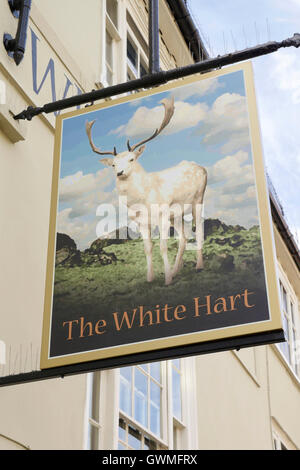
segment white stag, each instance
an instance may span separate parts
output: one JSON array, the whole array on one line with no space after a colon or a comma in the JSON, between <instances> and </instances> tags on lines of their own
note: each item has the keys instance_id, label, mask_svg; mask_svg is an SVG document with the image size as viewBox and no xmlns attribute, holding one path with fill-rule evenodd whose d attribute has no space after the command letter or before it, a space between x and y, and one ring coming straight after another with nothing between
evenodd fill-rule
<instances>
[{"instance_id":1,"label":"white stag","mask_svg":"<svg viewBox=\"0 0 300 470\"><path fill-rule=\"evenodd\" d=\"M112 158L104 158L100 160L102 164L113 167L116 177L116 185L119 196L126 197L129 217L136 222L144 241L144 246L147 262L147 279L150 283L154 278L152 255L151 227L154 219L150 216L152 208L157 208L154 212L158 214L157 223L160 233L160 248L165 270L165 284L169 285L183 264L183 254L186 247L186 237L182 222L183 216L188 213L183 209L190 206L196 229L197 271L203 269L203 256L202 251L203 233L202 216L203 200L207 182L207 172L203 167L192 161L184 161L173 167L161 171L149 173L137 161L145 149L145 144L158 136L170 121L174 113L174 99L164 99L160 102L164 105L164 118L159 128L149 137L131 146L127 140L128 151L117 153L116 148L112 151L102 151L94 145L91 134L92 127L95 121L86 122L86 131L92 150L96 153L102 155L112 155ZM166 208L177 207L169 219L176 228L178 235L178 250L173 269L171 268L168 257L167 244L169 225L165 223L165 216ZM129 209L137 206L145 208L146 211Z\"/></svg>"}]
</instances>

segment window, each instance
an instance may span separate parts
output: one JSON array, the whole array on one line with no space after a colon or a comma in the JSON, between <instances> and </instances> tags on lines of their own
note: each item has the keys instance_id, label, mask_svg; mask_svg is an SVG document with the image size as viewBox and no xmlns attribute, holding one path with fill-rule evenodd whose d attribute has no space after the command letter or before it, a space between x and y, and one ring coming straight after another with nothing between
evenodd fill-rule
<instances>
[{"instance_id":1,"label":"window","mask_svg":"<svg viewBox=\"0 0 300 470\"><path fill-rule=\"evenodd\" d=\"M182 421L182 392L181 388L182 384L181 375L181 363L180 359L175 359L177 360L172 360L171 364L172 370L172 407L173 415L177 420Z\"/></svg>"},{"instance_id":2,"label":"window","mask_svg":"<svg viewBox=\"0 0 300 470\"><path fill-rule=\"evenodd\" d=\"M186 358L121 368L119 378L119 416L118 449L183 449L197 445L197 400L195 392L195 375L194 371L195 363L194 358ZM185 406L186 403L193 404L193 413L188 413Z\"/></svg>"},{"instance_id":3,"label":"window","mask_svg":"<svg viewBox=\"0 0 300 470\"><path fill-rule=\"evenodd\" d=\"M134 367L127 367L120 369L120 410L132 417L134 421L150 431L154 435L161 439L162 433L161 413L162 405L162 376L160 363L153 363Z\"/></svg>"},{"instance_id":4,"label":"window","mask_svg":"<svg viewBox=\"0 0 300 470\"><path fill-rule=\"evenodd\" d=\"M173 449L178 449L182 448L182 434L185 428L184 424L183 411L183 402L182 398L183 394L183 369L182 360L176 359L172 360L170 364L172 376L172 412L173 434Z\"/></svg>"},{"instance_id":5,"label":"window","mask_svg":"<svg viewBox=\"0 0 300 470\"><path fill-rule=\"evenodd\" d=\"M284 285L281 279L280 281L280 292L281 304L282 322L286 341L278 344L278 346L282 353L286 361L295 374L300 378L299 355L297 350L298 342L298 338L296 313L296 307L297 305L296 298L291 290L288 286L286 282Z\"/></svg>"},{"instance_id":6,"label":"window","mask_svg":"<svg viewBox=\"0 0 300 470\"><path fill-rule=\"evenodd\" d=\"M125 419L121 418L119 420L119 429L118 450L157 450L161 449L160 445L153 439L139 429L130 424L127 423Z\"/></svg>"},{"instance_id":7,"label":"window","mask_svg":"<svg viewBox=\"0 0 300 470\"><path fill-rule=\"evenodd\" d=\"M100 433L101 429L100 420L100 372L95 372L88 375L88 402L89 406L88 415L88 429L87 448L91 450L96 450L100 448L99 441L100 443Z\"/></svg>"},{"instance_id":8,"label":"window","mask_svg":"<svg viewBox=\"0 0 300 470\"><path fill-rule=\"evenodd\" d=\"M149 53L148 46L135 23L128 12L127 14L127 46L126 44L127 52L127 80L131 80L136 78L140 78L148 73L148 55Z\"/></svg>"},{"instance_id":9,"label":"window","mask_svg":"<svg viewBox=\"0 0 300 470\"><path fill-rule=\"evenodd\" d=\"M127 41L127 69L128 79L140 78L147 74L146 58L145 58L135 40L128 34Z\"/></svg>"},{"instance_id":10,"label":"window","mask_svg":"<svg viewBox=\"0 0 300 470\"><path fill-rule=\"evenodd\" d=\"M106 31L106 63L105 61L106 67L106 80L108 84L108 85L112 85L114 80L114 76L113 55L113 40L111 36L107 30Z\"/></svg>"},{"instance_id":11,"label":"window","mask_svg":"<svg viewBox=\"0 0 300 470\"><path fill-rule=\"evenodd\" d=\"M121 38L118 31L120 22L119 13L119 4L118 0L106 0L103 4L104 11L103 12L104 23L103 28L103 49L102 66L103 72L101 81L103 86L110 86L117 83L118 79L118 72L117 68L118 62L117 58L120 51Z\"/></svg>"}]
</instances>

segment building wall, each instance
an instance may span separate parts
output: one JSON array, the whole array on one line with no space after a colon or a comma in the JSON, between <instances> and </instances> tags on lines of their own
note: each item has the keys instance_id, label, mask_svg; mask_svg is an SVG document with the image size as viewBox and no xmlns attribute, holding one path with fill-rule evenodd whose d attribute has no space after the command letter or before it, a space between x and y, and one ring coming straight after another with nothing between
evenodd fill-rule
<instances>
[{"instance_id":1,"label":"building wall","mask_svg":"<svg viewBox=\"0 0 300 470\"><path fill-rule=\"evenodd\" d=\"M6 84L6 98L0 103L0 137L1 235L1 270L0 274L1 294L1 321L0 340L6 343L6 364L0 366L1 376L38 369L41 337L48 235L55 118L53 114L36 117L30 122L14 121L12 116L28 106L41 106L56 99L67 97L105 85L104 68L105 28L105 0L89 0L88 8L81 0L43 1L33 2L29 24L25 57L18 68L1 45L0 50L0 80ZM79 449L84 447L87 379L85 375L0 389L0 448L28 446L33 449ZM126 81L126 7L139 29L141 34L147 42L147 16L144 2L119 0L120 21L114 44L118 55L115 81ZM162 68L174 67L174 58L168 50L167 45L176 36L176 45L171 45L172 53L177 54L178 63L191 61L188 49L165 3L161 1L162 27ZM18 23L11 13L7 2L3 0L1 4L0 27L1 36L7 31L14 37ZM164 40L164 30L168 37Z\"/></svg>"},{"instance_id":2,"label":"building wall","mask_svg":"<svg viewBox=\"0 0 300 470\"><path fill-rule=\"evenodd\" d=\"M42 0L33 3L28 32L26 55L18 67L0 46L0 79L6 84L6 101L0 104L0 223L1 269L0 273L1 299L1 319L0 340L6 342L6 364L0 366L0 376L38 369L42 325L52 169L55 115L42 115L29 122L15 122L11 116L30 105L36 106L106 85L104 53L106 24L114 38L115 56L115 82L126 80L126 9L136 24L143 41L147 44L147 17L144 0L119 0L119 14L122 19L116 32L105 17L105 0L89 0L89 7L80 0ZM179 447L207 449L273 449L273 430L279 435L290 448L300 448L300 432L297 417L300 411L300 382L275 345L234 352L217 353L184 361L186 371L184 393L186 427L180 430ZM83 449L87 443L88 393L87 375L70 377L0 389L0 449L16 448L47 449ZM118 444L117 432L119 413L119 371L114 371L102 371L100 402L102 431L99 445L104 449L116 448ZM161 66L165 69L190 63L192 58L165 1L160 0ZM299 300L300 296L299 273L276 228L274 228L277 253L283 276ZM16 31L16 21L11 14L7 2L1 4L0 33ZM169 446L176 446L171 431L173 425L166 395L165 420L169 423L164 437Z\"/></svg>"}]
</instances>

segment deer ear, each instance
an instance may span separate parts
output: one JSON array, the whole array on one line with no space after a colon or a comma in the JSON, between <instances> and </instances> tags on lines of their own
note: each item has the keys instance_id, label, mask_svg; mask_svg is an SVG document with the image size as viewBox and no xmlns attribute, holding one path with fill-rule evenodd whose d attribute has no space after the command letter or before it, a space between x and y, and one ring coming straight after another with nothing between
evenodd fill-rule
<instances>
[{"instance_id":1,"label":"deer ear","mask_svg":"<svg viewBox=\"0 0 300 470\"><path fill-rule=\"evenodd\" d=\"M102 158L104 159L100 159L99 161L106 166L112 166L113 162L113 158Z\"/></svg>"},{"instance_id":2,"label":"deer ear","mask_svg":"<svg viewBox=\"0 0 300 470\"><path fill-rule=\"evenodd\" d=\"M135 151L136 158L139 158L140 156L144 151L146 147L146 145L141 146L138 150Z\"/></svg>"}]
</instances>

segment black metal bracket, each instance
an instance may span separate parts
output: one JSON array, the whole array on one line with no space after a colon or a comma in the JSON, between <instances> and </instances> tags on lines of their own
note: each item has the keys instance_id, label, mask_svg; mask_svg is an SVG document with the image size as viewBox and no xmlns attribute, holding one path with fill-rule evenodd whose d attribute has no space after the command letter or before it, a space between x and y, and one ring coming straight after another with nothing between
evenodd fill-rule
<instances>
[{"instance_id":1,"label":"black metal bracket","mask_svg":"<svg viewBox=\"0 0 300 470\"><path fill-rule=\"evenodd\" d=\"M198 73L205 73L221 67L264 55L274 52L281 48L293 46L297 48L300 47L300 33L295 33L292 37L279 42L274 41L266 43L249 48L213 58L211 58L182 67L165 71L160 71L146 75L141 78L97 90L46 104L42 107L37 108L29 107L13 117L15 120L24 119L31 120L33 117L42 113L50 113L82 105L124 93L135 91L139 89L153 87L167 83L169 81L181 78Z\"/></svg>"},{"instance_id":2,"label":"black metal bracket","mask_svg":"<svg viewBox=\"0 0 300 470\"><path fill-rule=\"evenodd\" d=\"M16 36L14 39L9 33L5 33L3 37L3 43L8 55L14 59L16 66L20 64L24 56L26 44L27 32L28 23L32 0L8 0L9 6L11 11L14 16L18 18L18 26Z\"/></svg>"}]
</instances>

